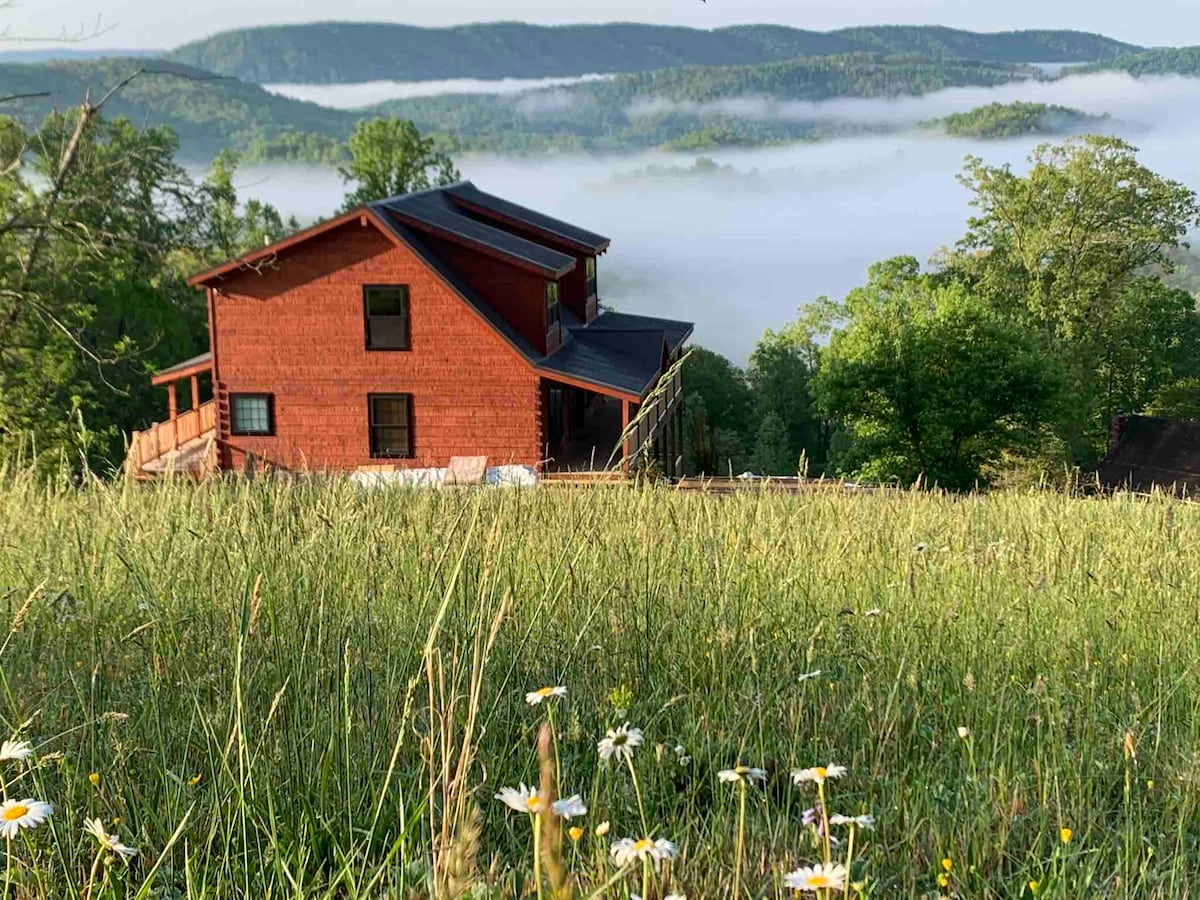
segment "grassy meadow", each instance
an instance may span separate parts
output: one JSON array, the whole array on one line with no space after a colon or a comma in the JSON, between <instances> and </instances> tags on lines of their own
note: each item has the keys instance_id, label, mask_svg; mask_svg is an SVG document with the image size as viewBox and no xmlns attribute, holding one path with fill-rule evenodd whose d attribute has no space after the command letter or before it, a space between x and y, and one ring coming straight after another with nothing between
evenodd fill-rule
<instances>
[{"instance_id":1,"label":"grassy meadow","mask_svg":"<svg viewBox=\"0 0 1200 900\"><path fill-rule=\"evenodd\" d=\"M1173 898L1200 896L1200 508L1161 499L1076 499L1050 492L958 497L930 494L699 495L660 488L516 491L364 492L341 480L51 487L14 473L0 477L0 583L10 624L0 652L2 737L31 742L33 756L0 762L5 798L46 800L56 809L39 827L16 829L5 843L5 896L17 898L427 898L534 897L531 817L493 799L502 788L553 783L589 808L569 823L544 814L541 897L620 898L952 897ZM854 859L844 890L793 894L783 876L826 856L817 784L794 782L791 769L831 764L848 770L822 785L826 815L874 815L874 829L833 828L832 860ZM648 836L670 841L678 852L659 866L613 859L611 843ZM600 761L596 742L625 721L645 734L629 760ZM125 860L82 829L90 817L139 852ZM738 764L764 769L764 780L722 781L717 774ZM557 756L537 753L539 727L551 716ZM563 685L567 695L529 706L526 692Z\"/></svg>"}]
</instances>

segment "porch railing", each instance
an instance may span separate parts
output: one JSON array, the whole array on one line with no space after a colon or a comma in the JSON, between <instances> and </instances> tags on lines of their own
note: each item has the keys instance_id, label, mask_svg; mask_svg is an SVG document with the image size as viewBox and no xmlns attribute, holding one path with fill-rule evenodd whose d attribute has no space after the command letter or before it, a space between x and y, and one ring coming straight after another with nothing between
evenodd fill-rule
<instances>
[{"instance_id":1,"label":"porch railing","mask_svg":"<svg viewBox=\"0 0 1200 900\"><path fill-rule=\"evenodd\" d=\"M216 428L217 407L215 400L209 400L198 407L181 413L176 419L157 423L144 431L133 432L127 463L135 474L148 463L161 458Z\"/></svg>"}]
</instances>

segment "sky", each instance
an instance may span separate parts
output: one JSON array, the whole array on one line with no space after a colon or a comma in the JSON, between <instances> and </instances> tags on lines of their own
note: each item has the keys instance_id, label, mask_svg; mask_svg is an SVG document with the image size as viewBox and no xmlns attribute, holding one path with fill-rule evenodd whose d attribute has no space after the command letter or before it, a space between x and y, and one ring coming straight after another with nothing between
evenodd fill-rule
<instances>
[{"instance_id":1,"label":"sky","mask_svg":"<svg viewBox=\"0 0 1200 900\"><path fill-rule=\"evenodd\" d=\"M769 22L816 30L868 24L935 24L985 31L1037 28L1068 28L1099 32L1115 38L1145 45L1200 44L1200 5L1193 0L1143 0L1135 5L1121 0L1006 0L997 3L978 0L687 0L609 0L588 5L557 0L402 0L253 0L0 0L0 25L6 25L9 36L47 36L93 34L86 47L147 49L171 47L222 30L266 24L329 20L388 21L424 25L444 25L501 19L551 24L588 21L641 21L709 28L738 23Z\"/></svg>"}]
</instances>

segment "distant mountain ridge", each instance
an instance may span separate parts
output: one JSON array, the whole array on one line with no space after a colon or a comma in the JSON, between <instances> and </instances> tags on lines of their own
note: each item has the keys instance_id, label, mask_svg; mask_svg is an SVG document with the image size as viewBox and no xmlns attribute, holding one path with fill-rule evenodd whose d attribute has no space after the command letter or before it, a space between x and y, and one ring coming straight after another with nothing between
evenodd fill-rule
<instances>
[{"instance_id":1,"label":"distant mountain ridge","mask_svg":"<svg viewBox=\"0 0 1200 900\"><path fill-rule=\"evenodd\" d=\"M967 32L939 26L877 26L819 32L774 25L743 25L711 30L634 23L552 26L507 22L431 28L385 23L328 22L299 25L267 26L223 32L183 46L166 55L174 61L256 83L350 83L380 80L434 80L454 78L535 78L646 71L690 65L715 66L750 65L798 58L868 52L1022 63L1041 62L1090 63L1139 52L1142 48L1092 33L1068 31Z\"/></svg>"}]
</instances>

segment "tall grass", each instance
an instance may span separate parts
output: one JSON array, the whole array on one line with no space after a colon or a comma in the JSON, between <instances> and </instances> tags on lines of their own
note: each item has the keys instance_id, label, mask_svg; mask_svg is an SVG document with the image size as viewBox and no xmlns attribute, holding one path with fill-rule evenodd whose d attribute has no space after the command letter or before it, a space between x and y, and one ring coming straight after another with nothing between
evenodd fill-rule
<instances>
[{"instance_id":1,"label":"tall grass","mask_svg":"<svg viewBox=\"0 0 1200 900\"><path fill-rule=\"evenodd\" d=\"M604 860L609 841L643 831L629 771L598 762L596 739L626 719L646 732L636 771L651 831L680 845L658 888L697 897L730 897L738 858L740 897L785 898L781 875L824 854L802 817L814 794L792 784L789 768L837 762L850 770L833 788L829 813L876 815L877 829L856 835L854 876L872 897L1183 897L1200 894L1200 601L1200 509L1166 500L1080 500L1046 492L958 498L932 494L713 497L654 488L517 491L362 492L342 480L246 481L56 488L15 473L0 479L0 582L13 624L0 657L0 718L8 734L33 740L40 762L7 791L54 802L56 814L6 847L14 897L429 897L533 897L528 828L491 797L502 786L539 782L536 736L545 712L524 702L525 691L560 683L569 691L554 709L561 791L587 799L586 834L564 854L582 897L616 874ZM97 846L81 829L86 816L99 816L140 853L90 879ZM740 793L715 775L739 763L767 769L766 783L747 786L744 834L739 827ZM641 869L601 895L624 898L641 887Z\"/></svg>"}]
</instances>

